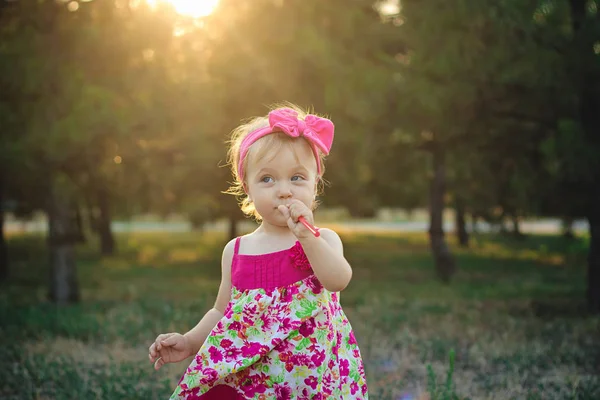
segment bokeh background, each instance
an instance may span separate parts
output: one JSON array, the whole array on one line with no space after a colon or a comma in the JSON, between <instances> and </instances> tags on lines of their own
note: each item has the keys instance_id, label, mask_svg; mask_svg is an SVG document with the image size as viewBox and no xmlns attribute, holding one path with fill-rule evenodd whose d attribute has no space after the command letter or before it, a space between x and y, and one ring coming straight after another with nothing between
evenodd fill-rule
<instances>
[{"instance_id":1,"label":"bokeh background","mask_svg":"<svg viewBox=\"0 0 600 400\"><path fill-rule=\"evenodd\" d=\"M268 113L268 105L288 101L329 116L336 124L336 137L325 175L328 183L316 214L317 223L339 231L355 276L341 297L363 353L372 399L600 399L600 13L598 0L194 0L0 0L0 338L0 398L12 399L167 399L188 362L154 371L147 358L147 348L158 333L189 330L213 304L219 282L221 250L229 238L251 231L257 224L243 218L234 198L223 193L232 177L225 163L227 134L244 119Z\"/></svg>"}]
</instances>

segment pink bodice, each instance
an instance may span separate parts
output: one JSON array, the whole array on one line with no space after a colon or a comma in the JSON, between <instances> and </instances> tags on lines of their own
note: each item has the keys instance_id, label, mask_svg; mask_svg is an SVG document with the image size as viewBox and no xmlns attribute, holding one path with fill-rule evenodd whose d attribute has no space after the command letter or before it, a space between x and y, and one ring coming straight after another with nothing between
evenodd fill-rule
<instances>
[{"instance_id":1,"label":"pink bodice","mask_svg":"<svg viewBox=\"0 0 600 400\"><path fill-rule=\"evenodd\" d=\"M234 254L231 267L231 279L232 285L241 290L255 289L259 288L267 290L288 285L306 278L314 273L312 270L300 243L298 241L290 248L275 252L255 255L239 254L239 249L241 237L238 237L235 243Z\"/></svg>"}]
</instances>

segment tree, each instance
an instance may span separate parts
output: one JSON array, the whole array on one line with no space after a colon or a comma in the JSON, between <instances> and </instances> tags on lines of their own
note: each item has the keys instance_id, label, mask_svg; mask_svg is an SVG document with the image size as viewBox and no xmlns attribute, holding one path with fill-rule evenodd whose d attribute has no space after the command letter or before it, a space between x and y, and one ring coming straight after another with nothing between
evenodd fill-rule
<instances>
[{"instance_id":1,"label":"tree","mask_svg":"<svg viewBox=\"0 0 600 400\"><path fill-rule=\"evenodd\" d=\"M540 33L531 18L536 5L513 2L474 2L467 0L457 0L449 3L438 1L419 2L403 1L400 15L393 17L398 25L399 38L407 48L398 58L398 68L402 78L401 93L406 100L400 103L399 112L406 130L413 133L415 145L430 152L433 163L430 236L438 273L447 282L455 269L453 260L445 243L441 216L445 201L446 183L450 177L454 197L460 202L459 209L470 208L474 214L487 214L489 209L499 206L516 221L521 214L531 209L536 187L533 183L539 178L542 161L540 144L555 127L557 102L548 104L548 100L557 97L565 80L560 78L560 57L556 49L541 47L538 42ZM480 182L475 186L464 181L472 179ZM483 195L487 191L495 194Z\"/></svg>"},{"instance_id":2,"label":"tree","mask_svg":"<svg viewBox=\"0 0 600 400\"><path fill-rule=\"evenodd\" d=\"M587 2L583 0L569 0L572 34L572 45L570 55L570 65L575 86L578 96L577 108L576 112L578 125L578 139L584 143L588 150L578 156L586 159L585 169L581 173L580 180L583 184L586 202L585 213L588 219L590 236L590 245L588 259L588 273L587 300L590 310L596 313L600 313L600 164L598 156L600 152L600 84L600 61L597 47L600 42L600 13L596 2Z\"/></svg>"}]
</instances>

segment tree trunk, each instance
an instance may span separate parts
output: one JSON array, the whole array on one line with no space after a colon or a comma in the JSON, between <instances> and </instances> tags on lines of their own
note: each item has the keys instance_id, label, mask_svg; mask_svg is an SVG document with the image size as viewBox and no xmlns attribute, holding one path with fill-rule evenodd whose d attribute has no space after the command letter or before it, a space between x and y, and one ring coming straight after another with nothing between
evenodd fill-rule
<instances>
[{"instance_id":1,"label":"tree trunk","mask_svg":"<svg viewBox=\"0 0 600 400\"><path fill-rule=\"evenodd\" d=\"M477 214L473 213L471 215L471 230L472 234L474 234L478 233L478 223L479 217Z\"/></svg>"},{"instance_id":2,"label":"tree trunk","mask_svg":"<svg viewBox=\"0 0 600 400\"><path fill-rule=\"evenodd\" d=\"M445 191L445 170L443 149L433 148L433 160L434 176L431 184L430 205L430 227L429 231L431 248L434 256L436 272L438 277L444 282L449 282L456 269L455 261L448 247L444 237L443 222L444 199Z\"/></svg>"},{"instance_id":3,"label":"tree trunk","mask_svg":"<svg viewBox=\"0 0 600 400\"><path fill-rule=\"evenodd\" d=\"M0 177L0 282L4 282L8 279L9 267L8 253L7 248L6 241L4 233L4 226L5 218L3 204L4 206L4 189L3 184L2 177Z\"/></svg>"},{"instance_id":4,"label":"tree trunk","mask_svg":"<svg viewBox=\"0 0 600 400\"><path fill-rule=\"evenodd\" d=\"M100 189L98 192L98 202L99 214L97 222L98 233L100 240L101 255L106 256L114 255L116 251L116 245L111 227L110 202L108 191L104 189Z\"/></svg>"},{"instance_id":5,"label":"tree trunk","mask_svg":"<svg viewBox=\"0 0 600 400\"><path fill-rule=\"evenodd\" d=\"M232 216L229 219L229 238L230 240L235 238L238 236L237 225L238 219Z\"/></svg>"},{"instance_id":6,"label":"tree trunk","mask_svg":"<svg viewBox=\"0 0 600 400\"><path fill-rule=\"evenodd\" d=\"M589 219L590 245L588 256L587 287L587 300L590 311L596 313L600 313L600 217L597 216Z\"/></svg>"},{"instance_id":7,"label":"tree trunk","mask_svg":"<svg viewBox=\"0 0 600 400\"><path fill-rule=\"evenodd\" d=\"M77 242L80 243L86 243L87 239L84 231L83 220L81 212L79 205L75 205L74 216L75 223L77 228Z\"/></svg>"},{"instance_id":8,"label":"tree trunk","mask_svg":"<svg viewBox=\"0 0 600 400\"><path fill-rule=\"evenodd\" d=\"M524 236L520 228L520 221L518 215L515 213L511 213L512 229L512 234L517 238L523 238Z\"/></svg>"},{"instance_id":9,"label":"tree trunk","mask_svg":"<svg viewBox=\"0 0 600 400\"><path fill-rule=\"evenodd\" d=\"M48 209L49 229L50 262L51 266L50 273L50 284L48 297L52 301L59 304L64 304L80 301L80 295L76 271L76 266L74 256L73 245L77 239L77 227L73 226L72 209L65 195L57 193L55 187L49 197L49 205Z\"/></svg>"},{"instance_id":10,"label":"tree trunk","mask_svg":"<svg viewBox=\"0 0 600 400\"><path fill-rule=\"evenodd\" d=\"M459 196L456 196L455 203L455 215L456 219L455 224L456 233L461 247L469 247L469 235L466 229L465 210L465 202L463 198Z\"/></svg>"},{"instance_id":11,"label":"tree trunk","mask_svg":"<svg viewBox=\"0 0 600 400\"><path fill-rule=\"evenodd\" d=\"M563 236L567 239L571 240L575 238L575 236L573 228L574 222L574 218L572 217L564 217L562 221Z\"/></svg>"},{"instance_id":12,"label":"tree trunk","mask_svg":"<svg viewBox=\"0 0 600 400\"><path fill-rule=\"evenodd\" d=\"M600 104L600 74L594 52L594 45L598 38L594 30L590 28L589 23L599 24L600 14L597 14L594 22L587 21L587 0L570 0L571 21L573 30L573 47L575 54L569 54L573 61L574 81L579 93L579 115L585 139L586 145L596 150L600 151ZM588 218L590 233L590 246L588 256L588 280L587 299L590 310L595 313L600 313L600 172L595 164L591 169L592 176L587 185L587 193L588 209L586 213Z\"/></svg>"}]
</instances>

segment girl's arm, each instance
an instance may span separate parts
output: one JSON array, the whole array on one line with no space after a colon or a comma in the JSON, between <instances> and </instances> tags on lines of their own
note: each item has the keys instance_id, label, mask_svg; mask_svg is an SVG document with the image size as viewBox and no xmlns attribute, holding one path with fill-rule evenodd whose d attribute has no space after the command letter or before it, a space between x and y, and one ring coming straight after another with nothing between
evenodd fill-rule
<instances>
[{"instance_id":1,"label":"girl's arm","mask_svg":"<svg viewBox=\"0 0 600 400\"><path fill-rule=\"evenodd\" d=\"M234 253L235 239L232 239L225 247L222 254L222 274L220 286L214 307L207 312L197 325L184 335L189 350L190 356L196 354L212 330L216 325L224 316L224 312L230 299L231 291L231 265Z\"/></svg>"},{"instance_id":2,"label":"girl's arm","mask_svg":"<svg viewBox=\"0 0 600 400\"><path fill-rule=\"evenodd\" d=\"M339 292L346 288L350 281L352 276L352 271L351 267L343 254L343 245L337 233L329 229L320 228L321 237L308 236L299 239L299 240L315 274L323 286L328 290L332 292Z\"/></svg>"}]
</instances>

